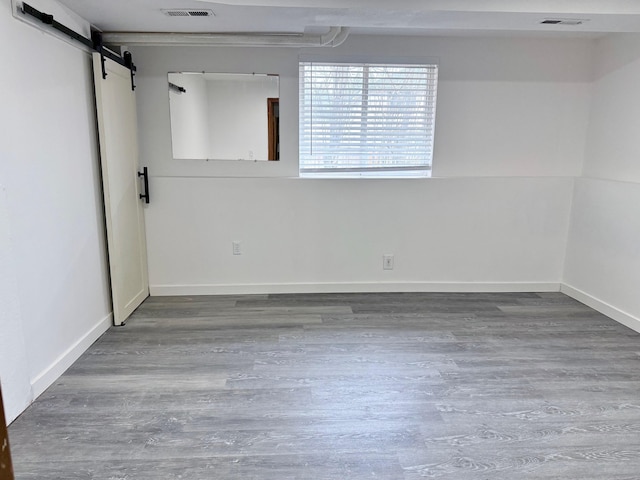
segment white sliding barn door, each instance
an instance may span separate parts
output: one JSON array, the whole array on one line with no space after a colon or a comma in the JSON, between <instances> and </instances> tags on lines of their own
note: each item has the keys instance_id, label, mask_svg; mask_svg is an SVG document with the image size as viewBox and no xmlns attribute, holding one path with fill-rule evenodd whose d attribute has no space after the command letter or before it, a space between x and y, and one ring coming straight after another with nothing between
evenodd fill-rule
<instances>
[{"instance_id":1,"label":"white sliding barn door","mask_svg":"<svg viewBox=\"0 0 640 480\"><path fill-rule=\"evenodd\" d=\"M138 154L136 101L131 85L131 75L128 69L109 59L105 59L106 78L103 78L102 60L100 54L94 52L93 61L101 162L112 295L115 325L121 325L149 294L143 202L140 198L141 183L138 176Z\"/></svg>"}]
</instances>

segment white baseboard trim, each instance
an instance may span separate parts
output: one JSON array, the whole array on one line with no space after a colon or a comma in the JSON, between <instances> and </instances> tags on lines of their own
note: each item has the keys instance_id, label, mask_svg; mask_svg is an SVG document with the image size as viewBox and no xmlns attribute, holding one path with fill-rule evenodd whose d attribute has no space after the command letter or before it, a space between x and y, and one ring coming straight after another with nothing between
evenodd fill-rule
<instances>
[{"instance_id":1,"label":"white baseboard trim","mask_svg":"<svg viewBox=\"0 0 640 480\"><path fill-rule=\"evenodd\" d=\"M152 296L211 295L257 294L300 293L350 293L379 292L467 292L471 293L492 292L559 292L561 283L549 282L383 282L372 282L354 283L346 282L344 283L301 283L279 284L238 284L188 285L150 285L150 292Z\"/></svg>"},{"instance_id":2,"label":"white baseboard trim","mask_svg":"<svg viewBox=\"0 0 640 480\"><path fill-rule=\"evenodd\" d=\"M102 335L106 332L113 323L113 314L110 313L93 327L82 337L61 355L48 367L34 378L31 382L34 400L46 390L50 386Z\"/></svg>"},{"instance_id":3,"label":"white baseboard trim","mask_svg":"<svg viewBox=\"0 0 640 480\"><path fill-rule=\"evenodd\" d=\"M640 319L601 300L581 290L565 284L561 284L560 291L565 294L586 305L637 332L640 332Z\"/></svg>"}]
</instances>

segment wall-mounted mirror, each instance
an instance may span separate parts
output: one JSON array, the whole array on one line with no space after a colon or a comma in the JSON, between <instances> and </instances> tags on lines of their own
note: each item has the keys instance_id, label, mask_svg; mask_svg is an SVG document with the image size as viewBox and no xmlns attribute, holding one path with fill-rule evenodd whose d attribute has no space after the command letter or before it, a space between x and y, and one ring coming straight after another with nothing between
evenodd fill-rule
<instances>
[{"instance_id":1,"label":"wall-mounted mirror","mask_svg":"<svg viewBox=\"0 0 640 480\"><path fill-rule=\"evenodd\" d=\"M258 161L279 160L279 76L270 74L182 73L168 73L173 159L242 160Z\"/></svg>"}]
</instances>

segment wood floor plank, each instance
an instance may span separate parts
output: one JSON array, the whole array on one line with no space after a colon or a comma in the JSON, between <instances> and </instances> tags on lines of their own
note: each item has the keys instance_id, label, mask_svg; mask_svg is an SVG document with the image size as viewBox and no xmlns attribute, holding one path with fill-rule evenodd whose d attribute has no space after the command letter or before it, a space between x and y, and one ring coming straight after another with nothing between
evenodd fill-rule
<instances>
[{"instance_id":1,"label":"wood floor plank","mask_svg":"<svg viewBox=\"0 0 640 480\"><path fill-rule=\"evenodd\" d=\"M17 480L273 479L354 480L364 479L411 480L424 479L475 480L523 478L637 480L640 465L640 335L560 293L434 293L332 294L151 297L135 312L125 327L110 329L9 428Z\"/></svg>"}]
</instances>

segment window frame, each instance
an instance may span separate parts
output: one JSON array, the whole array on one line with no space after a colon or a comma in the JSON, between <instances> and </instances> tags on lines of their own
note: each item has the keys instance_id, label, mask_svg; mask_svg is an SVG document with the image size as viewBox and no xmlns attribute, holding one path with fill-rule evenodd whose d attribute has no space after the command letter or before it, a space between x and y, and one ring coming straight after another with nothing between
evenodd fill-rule
<instances>
[{"instance_id":1,"label":"window frame","mask_svg":"<svg viewBox=\"0 0 640 480\"><path fill-rule=\"evenodd\" d=\"M374 56L301 55L298 60L299 82L299 126L298 130L299 156L298 174L300 178L323 178L327 179L344 178L431 178L432 172L435 137L435 128L437 105L437 95L440 63L438 57L397 57L389 58ZM428 129L424 135L425 145L431 146L425 152L428 157L422 166L415 163L388 167L356 167L350 169L348 165L336 169L328 168L315 170L311 168L304 169L303 157L310 154L303 153L303 138L308 139L309 150L311 149L313 134L308 132L305 138L302 130L306 124L312 125L312 120L307 118L303 108L305 107L303 65L315 63L332 65L349 64L365 68L369 66L382 67L405 66L427 67L427 82L433 80L432 88L426 90L423 120ZM363 73L362 111L366 111L366 100L368 93Z\"/></svg>"}]
</instances>

